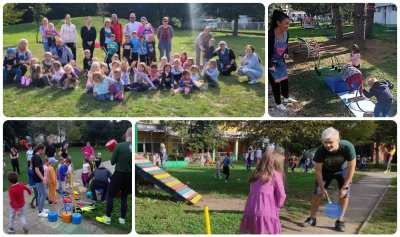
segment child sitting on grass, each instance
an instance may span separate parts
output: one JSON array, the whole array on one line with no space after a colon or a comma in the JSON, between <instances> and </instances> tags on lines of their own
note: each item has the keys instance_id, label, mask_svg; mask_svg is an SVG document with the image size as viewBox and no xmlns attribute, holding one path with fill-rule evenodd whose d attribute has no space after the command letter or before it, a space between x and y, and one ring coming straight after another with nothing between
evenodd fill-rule
<instances>
[{"instance_id":1,"label":"child sitting on grass","mask_svg":"<svg viewBox=\"0 0 400 237\"><path fill-rule=\"evenodd\" d=\"M185 95L188 95L190 92L192 88L193 84L191 77L190 71L188 70L184 70L181 78L179 82L179 87L176 89L171 89L171 92L174 94L178 93L183 91Z\"/></svg>"},{"instance_id":2,"label":"child sitting on grass","mask_svg":"<svg viewBox=\"0 0 400 237\"><path fill-rule=\"evenodd\" d=\"M44 59L42 61L42 65L43 73L47 75L49 79L51 78L51 74L53 70L53 64L55 60L53 59L51 54L50 52L46 52L44 55Z\"/></svg>"},{"instance_id":3,"label":"child sitting on grass","mask_svg":"<svg viewBox=\"0 0 400 237\"><path fill-rule=\"evenodd\" d=\"M136 69L136 66L135 68L137 61L133 61L132 65L134 72L134 82L132 85L131 90L139 92L141 91L148 90L156 89L156 88L146 73L146 67L145 63L139 63Z\"/></svg>"},{"instance_id":4,"label":"child sitting on grass","mask_svg":"<svg viewBox=\"0 0 400 237\"><path fill-rule=\"evenodd\" d=\"M122 79L121 81L121 70L119 69L117 69L113 71L113 80L115 81L109 84L110 100L114 100L123 101L124 99L124 84Z\"/></svg>"},{"instance_id":5,"label":"child sitting on grass","mask_svg":"<svg viewBox=\"0 0 400 237\"><path fill-rule=\"evenodd\" d=\"M64 74L60 81L60 84L64 87L61 89L66 90L70 88L70 87L74 87L76 90L79 82L77 75L74 72L74 71L73 67L69 64L68 64L64 66Z\"/></svg>"},{"instance_id":6,"label":"child sitting on grass","mask_svg":"<svg viewBox=\"0 0 400 237\"><path fill-rule=\"evenodd\" d=\"M204 81L210 85L212 87L216 87L218 84L218 76L219 72L217 66L216 60L214 59L212 59L207 62L207 63L203 68L203 75Z\"/></svg>"},{"instance_id":7,"label":"child sitting on grass","mask_svg":"<svg viewBox=\"0 0 400 237\"><path fill-rule=\"evenodd\" d=\"M269 149L264 155L254 172L249 178L250 190L244 211L240 226L240 234L281 234L281 226L279 216L279 210L283 205L286 198L283 175L283 155L275 150Z\"/></svg>"},{"instance_id":8,"label":"child sitting on grass","mask_svg":"<svg viewBox=\"0 0 400 237\"><path fill-rule=\"evenodd\" d=\"M126 59L124 59L121 64L121 80L123 81L124 87L124 91L129 91L131 86L130 73L131 69L127 60L126 62Z\"/></svg>"},{"instance_id":9,"label":"child sitting on grass","mask_svg":"<svg viewBox=\"0 0 400 237\"><path fill-rule=\"evenodd\" d=\"M171 72L171 66L169 64L165 64L167 65L164 65L163 72L161 74L161 86L163 90L165 90L169 89L174 88L174 80L173 76Z\"/></svg>"},{"instance_id":10,"label":"child sitting on grass","mask_svg":"<svg viewBox=\"0 0 400 237\"><path fill-rule=\"evenodd\" d=\"M80 73L80 71L78 67L76 65L76 61L72 59L71 59L68 64L72 66L73 69L76 76L79 77Z\"/></svg>"},{"instance_id":11,"label":"child sitting on grass","mask_svg":"<svg viewBox=\"0 0 400 237\"><path fill-rule=\"evenodd\" d=\"M180 53L179 58L181 65L182 67L184 64L187 60L188 59L187 52L183 51L185 52ZM174 58L175 60L175 56L174 54Z\"/></svg>"},{"instance_id":12,"label":"child sitting on grass","mask_svg":"<svg viewBox=\"0 0 400 237\"><path fill-rule=\"evenodd\" d=\"M201 82L200 81L199 67L196 65L192 65L190 68L191 76L193 83L197 88L201 90L205 90L207 89L205 85Z\"/></svg>"},{"instance_id":13,"label":"child sitting on grass","mask_svg":"<svg viewBox=\"0 0 400 237\"><path fill-rule=\"evenodd\" d=\"M374 115L376 117L388 117L390 112L393 100L393 96L390 90L394 88L394 84L387 80L383 81L379 81L375 78L371 78L368 81L369 92L365 88L363 91L364 96L368 98L375 96L377 101L376 106L375 104Z\"/></svg>"},{"instance_id":14,"label":"child sitting on grass","mask_svg":"<svg viewBox=\"0 0 400 237\"><path fill-rule=\"evenodd\" d=\"M164 66L168 64L167 57L163 56L162 58L161 56L160 64L158 69L160 73L164 72Z\"/></svg>"},{"instance_id":15,"label":"child sitting on grass","mask_svg":"<svg viewBox=\"0 0 400 237\"><path fill-rule=\"evenodd\" d=\"M160 79L161 75L158 71L158 68L156 63L152 63L150 66L150 70L149 77L153 84L159 89L161 88L161 84Z\"/></svg>"},{"instance_id":16,"label":"child sitting on grass","mask_svg":"<svg viewBox=\"0 0 400 237\"><path fill-rule=\"evenodd\" d=\"M182 74L184 70L181 65L181 63L179 59L174 59L173 61L173 65L171 69L171 72L173 76L176 83L178 84L182 76Z\"/></svg>"},{"instance_id":17,"label":"child sitting on grass","mask_svg":"<svg viewBox=\"0 0 400 237\"><path fill-rule=\"evenodd\" d=\"M110 100L111 97L109 92L109 88L108 84L114 82L112 79L101 74L101 72L94 72L93 75L93 80L94 84L93 91L93 95L97 101L98 100L101 101Z\"/></svg>"},{"instance_id":18,"label":"child sitting on grass","mask_svg":"<svg viewBox=\"0 0 400 237\"><path fill-rule=\"evenodd\" d=\"M25 199L24 198L24 191L27 191L30 196L32 191L26 186L22 182L18 183L18 176L16 172L11 172L7 174L9 182L12 183L8 190L9 199L10 201L10 205L9 222L7 231L10 235L15 233L14 222L16 216L19 216L20 222L26 235L28 232L28 227L24 212Z\"/></svg>"},{"instance_id":19,"label":"child sitting on grass","mask_svg":"<svg viewBox=\"0 0 400 237\"><path fill-rule=\"evenodd\" d=\"M194 58L192 57L188 57L186 61L186 62L183 63L183 67L184 71L186 69L190 69L191 66L194 65L195 61L194 63Z\"/></svg>"},{"instance_id":20,"label":"child sitting on grass","mask_svg":"<svg viewBox=\"0 0 400 237\"><path fill-rule=\"evenodd\" d=\"M62 87L61 80L65 73L61 63L58 61L54 61L53 64L53 70L52 74L51 79L52 84L56 86L57 88L61 88Z\"/></svg>"},{"instance_id":21,"label":"child sitting on grass","mask_svg":"<svg viewBox=\"0 0 400 237\"><path fill-rule=\"evenodd\" d=\"M95 63L92 63L91 67L87 74L87 82L85 88L83 92L84 93L92 92L93 90L94 83L93 80L93 73L96 72L100 72L100 64L97 62L93 62Z\"/></svg>"},{"instance_id":22,"label":"child sitting on grass","mask_svg":"<svg viewBox=\"0 0 400 237\"><path fill-rule=\"evenodd\" d=\"M42 87L49 85L49 80L47 75L45 74L43 74L42 68L39 64L39 60L36 58L32 58L31 61L30 71L32 83L35 88Z\"/></svg>"}]
</instances>

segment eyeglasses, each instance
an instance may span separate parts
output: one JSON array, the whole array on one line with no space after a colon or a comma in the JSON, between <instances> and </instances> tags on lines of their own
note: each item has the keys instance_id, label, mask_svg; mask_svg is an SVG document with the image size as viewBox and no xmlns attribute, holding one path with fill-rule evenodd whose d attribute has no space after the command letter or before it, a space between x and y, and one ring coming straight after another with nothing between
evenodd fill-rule
<instances>
[{"instance_id":1,"label":"eyeglasses","mask_svg":"<svg viewBox=\"0 0 400 237\"><path fill-rule=\"evenodd\" d=\"M130 17L130 19L133 19L137 17L135 17Z\"/></svg>"}]
</instances>

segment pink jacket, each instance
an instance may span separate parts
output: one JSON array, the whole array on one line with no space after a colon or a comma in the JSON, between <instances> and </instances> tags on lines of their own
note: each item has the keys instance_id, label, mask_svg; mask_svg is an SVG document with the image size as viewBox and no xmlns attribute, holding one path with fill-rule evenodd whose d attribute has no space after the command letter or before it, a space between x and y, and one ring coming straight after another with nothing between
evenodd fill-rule
<instances>
[{"instance_id":1,"label":"pink jacket","mask_svg":"<svg viewBox=\"0 0 400 237\"><path fill-rule=\"evenodd\" d=\"M89 158L90 162L91 161L95 158L95 155L93 147L89 146L90 147L86 146L82 148L81 151L83 154L84 158Z\"/></svg>"},{"instance_id":2,"label":"pink jacket","mask_svg":"<svg viewBox=\"0 0 400 237\"><path fill-rule=\"evenodd\" d=\"M145 25L141 24L139 27L137 34L139 38L140 38L142 34L145 34L145 38L147 42L148 38L148 36L152 34L154 34L154 29L150 23L148 23ZM147 30L146 28L147 25Z\"/></svg>"}]
</instances>

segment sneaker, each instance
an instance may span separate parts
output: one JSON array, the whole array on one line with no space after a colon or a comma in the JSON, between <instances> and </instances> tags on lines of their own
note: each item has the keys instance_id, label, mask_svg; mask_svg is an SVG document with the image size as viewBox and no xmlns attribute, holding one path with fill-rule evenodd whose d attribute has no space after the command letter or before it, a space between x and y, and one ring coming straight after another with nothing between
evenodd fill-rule
<instances>
[{"instance_id":1,"label":"sneaker","mask_svg":"<svg viewBox=\"0 0 400 237\"><path fill-rule=\"evenodd\" d=\"M48 213L47 213L43 211L37 215L40 217L48 218L46 217L48 217Z\"/></svg>"},{"instance_id":2,"label":"sneaker","mask_svg":"<svg viewBox=\"0 0 400 237\"><path fill-rule=\"evenodd\" d=\"M104 215L105 216L100 217L96 217L96 221L100 222L101 223L107 224L107 225L111 224L111 218Z\"/></svg>"},{"instance_id":3,"label":"sneaker","mask_svg":"<svg viewBox=\"0 0 400 237\"><path fill-rule=\"evenodd\" d=\"M23 228L24 234L28 234L28 228Z\"/></svg>"},{"instance_id":4,"label":"sneaker","mask_svg":"<svg viewBox=\"0 0 400 237\"><path fill-rule=\"evenodd\" d=\"M298 101L289 97L290 98L284 98L283 101L285 103L297 103Z\"/></svg>"},{"instance_id":5,"label":"sneaker","mask_svg":"<svg viewBox=\"0 0 400 237\"><path fill-rule=\"evenodd\" d=\"M113 101L114 100L114 96L110 96L110 101Z\"/></svg>"},{"instance_id":6,"label":"sneaker","mask_svg":"<svg viewBox=\"0 0 400 237\"><path fill-rule=\"evenodd\" d=\"M287 110L286 106L282 105L284 104L280 104L276 106L277 109L282 112Z\"/></svg>"},{"instance_id":7,"label":"sneaker","mask_svg":"<svg viewBox=\"0 0 400 237\"><path fill-rule=\"evenodd\" d=\"M43 209L42 211L46 213L50 212L49 211L49 209Z\"/></svg>"},{"instance_id":8,"label":"sneaker","mask_svg":"<svg viewBox=\"0 0 400 237\"><path fill-rule=\"evenodd\" d=\"M10 234L14 234L15 233L15 229L13 228L8 228L7 232Z\"/></svg>"},{"instance_id":9,"label":"sneaker","mask_svg":"<svg viewBox=\"0 0 400 237\"><path fill-rule=\"evenodd\" d=\"M258 82L258 80L252 80L247 83L249 84L257 84Z\"/></svg>"},{"instance_id":10,"label":"sneaker","mask_svg":"<svg viewBox=\"0 0 400 237\"><path fill-rule=\"evenodd\" d=\"M302 223L302 226L305 227L312 226L316 226L316 218L314 218L308 217L305 222Z\"/></svg>"},{"instance_id":11,"label":"sneaker","mask_svg":"<svg viewBox=\"0 0 400 237\"><path fill-rule=\"evenodd\" d=\"M119 218L119 223L124 225L125 223L125 219L121 218Z\"/></svg>"},{"instance_id":12,"label":"sneaker","mask_svg":"<svg viewBox=\"0 0 400 237\"><path fill-rule=\"evenodd\" d=\"M344 232L345 226L343 221L337 220L336 220L334 229L341 232Z\"/></svg>"}]
</instances>

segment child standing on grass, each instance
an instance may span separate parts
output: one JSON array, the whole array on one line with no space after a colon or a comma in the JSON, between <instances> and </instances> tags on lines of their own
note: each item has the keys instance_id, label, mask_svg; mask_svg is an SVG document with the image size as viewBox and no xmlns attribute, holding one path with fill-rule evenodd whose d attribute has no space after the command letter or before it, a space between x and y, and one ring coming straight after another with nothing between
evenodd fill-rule
<instances>
[{"instance_id":1,"label":"child standing on grass","mask_svg":"<svg viewBox=\"0 0 400 237\"><path fill-rule=\"evenodd\" d=\"M60 35L55 28L53 23L49 23L47 28L45 28L44 34L46 35L48 43L49 48L55 46L56 38L56 36L60 36Z\"/></svg>"},{"instance_id":2,"label":"child standing on grass","mask_svg":"<svg viewBox=\"0 0 400 237\"><path fill-rule=\"evenodd\" d=\"M110 40L107 45L107 56L105 61L108 65L109 64L113 61L111 59L115 53L116 53L118 48L118 44L115 41L115 35L113 34L110 35Z\"/></svg>"},{"instance_id":3,"label":"child standing on grass","mask_svg":"<svg viewBox=\"0 0 400 237\"><path fill-rule=\"evenodd\" d=\"M30 165L28 168L28 175L30 190L33 191L34 195L31 199L30 203L30 207L33 209L35 209L38 205L38 201L37 199L38 193L35 182L33 180L33 170L31 162L30 163L29 161ZM35 200L36 206L32 203L34 203Z\"/></svg>"},{"instance_id":4,"label":"child standing on grass","mask_svg":"<svg viewBox=\"0 0 400 237\"><path fill-rule=\"evenodd\" d=\"M86 158L85 157L84 162L82 166L82 172L81 177L83 185L83 186L87 188L88 186L87 179L89 175L90 171L90 167L88 158Z\"/></svg>"},{"instance_id":5,"label":"child standing on grass","mask_svg":"<svg viewBox=\"0 0 400 237\"><path fill-rule=\"evenodd\" d=\"M283 206L286 197L284 185L283 172L283 161L282 154L269 148L264 154L254 173L249 177L250 189L243 216L240 226L240 234L281 234L281 226L279 216L279 209Z\"/></svg>"},{"instance_id":6,"label":"child standing on grass","mask_svg":"<svg viewBox=\"0 0 400 237\"><path fill-rule=\"evenodd\" d=\"M15 232L14 226L15 216L19 216L19 218L25 234L29 233L28 232L28 227L26 219L24 213L24 207L25 203L24 196L24 190L28 192L29 196L31 193L30 189L26 186L22 182L18 183L18 177L17 173L13 172L9 172L11 173L8 173L8 179L11 184L11 185L8 190L9 198L10 202L10 206L9 221L8 228L7 232L10 234L14 234Z\"/></svg>"},{"instance_id":7,"label":"child standing on grass","mask_svg":"<svg viewBox=\"0 0 400 237\"><path fill-rule=\"evenodd\" d=\"M205 50L203 57L203 61L202 66L203 66L210 60L214 57L213 55L215 50L214 46L215 40L213 37L212 39L210 39L208 43L208 47Z\"/></svg>"},{"instance_id":8,"label":"child standing on grass","mask_svg":"<svg viewBox=\"0 0 400 237\"><path fill-rule=\"evenodd\" d=\"M229 182L228 181L230 174L230 165L233 169L234 167L231 163L230 152L228 152L223 161L223 172L225 175L225 182Z\"/></svg>"},{"instance_id":9,"label":"child standing on grass","mask_svg":"<svg viewBox=\"0 0 400 237\"><path fill-rule=\"evenodd\" d=\"M142 62L146 64L147 64L147 56L148 52L147 47L147 42L145 41L145 37L143 34L140 38L139 51L140 62Z\"/></svg>"},{"instance_id":10,"label":"child standing on grass","mask_svg":"<svg viewBox=\"0 0 400 237\"><path fill-rule=\"evenodd\" d=\"M148 53L147 56L147 64L148 66L152 64L152 63L156 63L156 49L155 36L152 34L150 34L148 39L147 46Z\"/></svg>"},{"instance_id":11,"label":"child standing on grass","mask_svg":"<svg viewBox=\"0 0 400 237\"><path fill-rule=\"evenodd\" d=\"M376 97L377 102L374 109L374 116L377 117L388 117L390 112L393 100L393 96L390 90L394 88L394 85L388 80L383 81L379 81L375 78L372 78L368 80L368 82L369 91L368 92L365 88L363 91L364 96L368 98L370 98L374 96Z\"/></svg>"},{"instance_id":12,"label":"child standing on grass","mask_svg":"<svg viewBox=\"0 0 400 237\"><path fill-rule=\"evenodd\" d=\"M132 52L133 46L131 42L130 41L130 37L129 35L125 35L125 40L122 46L123 52L123 59L127 59L126 60L130 65L132 61Z\"/></svg>"},{"instance_id":13,"label":"child standing on grass","mask_svg":"<svg viewBox=\"0 0 400 237\"><path fill-rule=\"evenodd\" d=\"M358 69L360 68L361 58L359 47L357 44L353 44L350 50L350 58L352 62L352 66Z\"/></svg>"},{"instance_id":14,"label":"child standing on grass","mask_svg":"<svg viewBox=\"0 0 400 237\"><path fill-rule=\"evenodd\" d=\"M54 164L58 162L59 161L53 157L48 160L49 165L47 171L47 176L48 194L48 198L49 204L57 204L56 201L56 174L54 168Z\"/></svg>"},{"instance_id":15,"label":"child standing on grass","mask_svg":"<svg viewBox=\"0 0 400 237\"><path fill-rule=\"evenodd\" d=\"M218 157L216 163L216 174L213 176L217 177L222 178L220 170L221 166L221 159L222 158Z\"/></svg>"}]
</instances>

